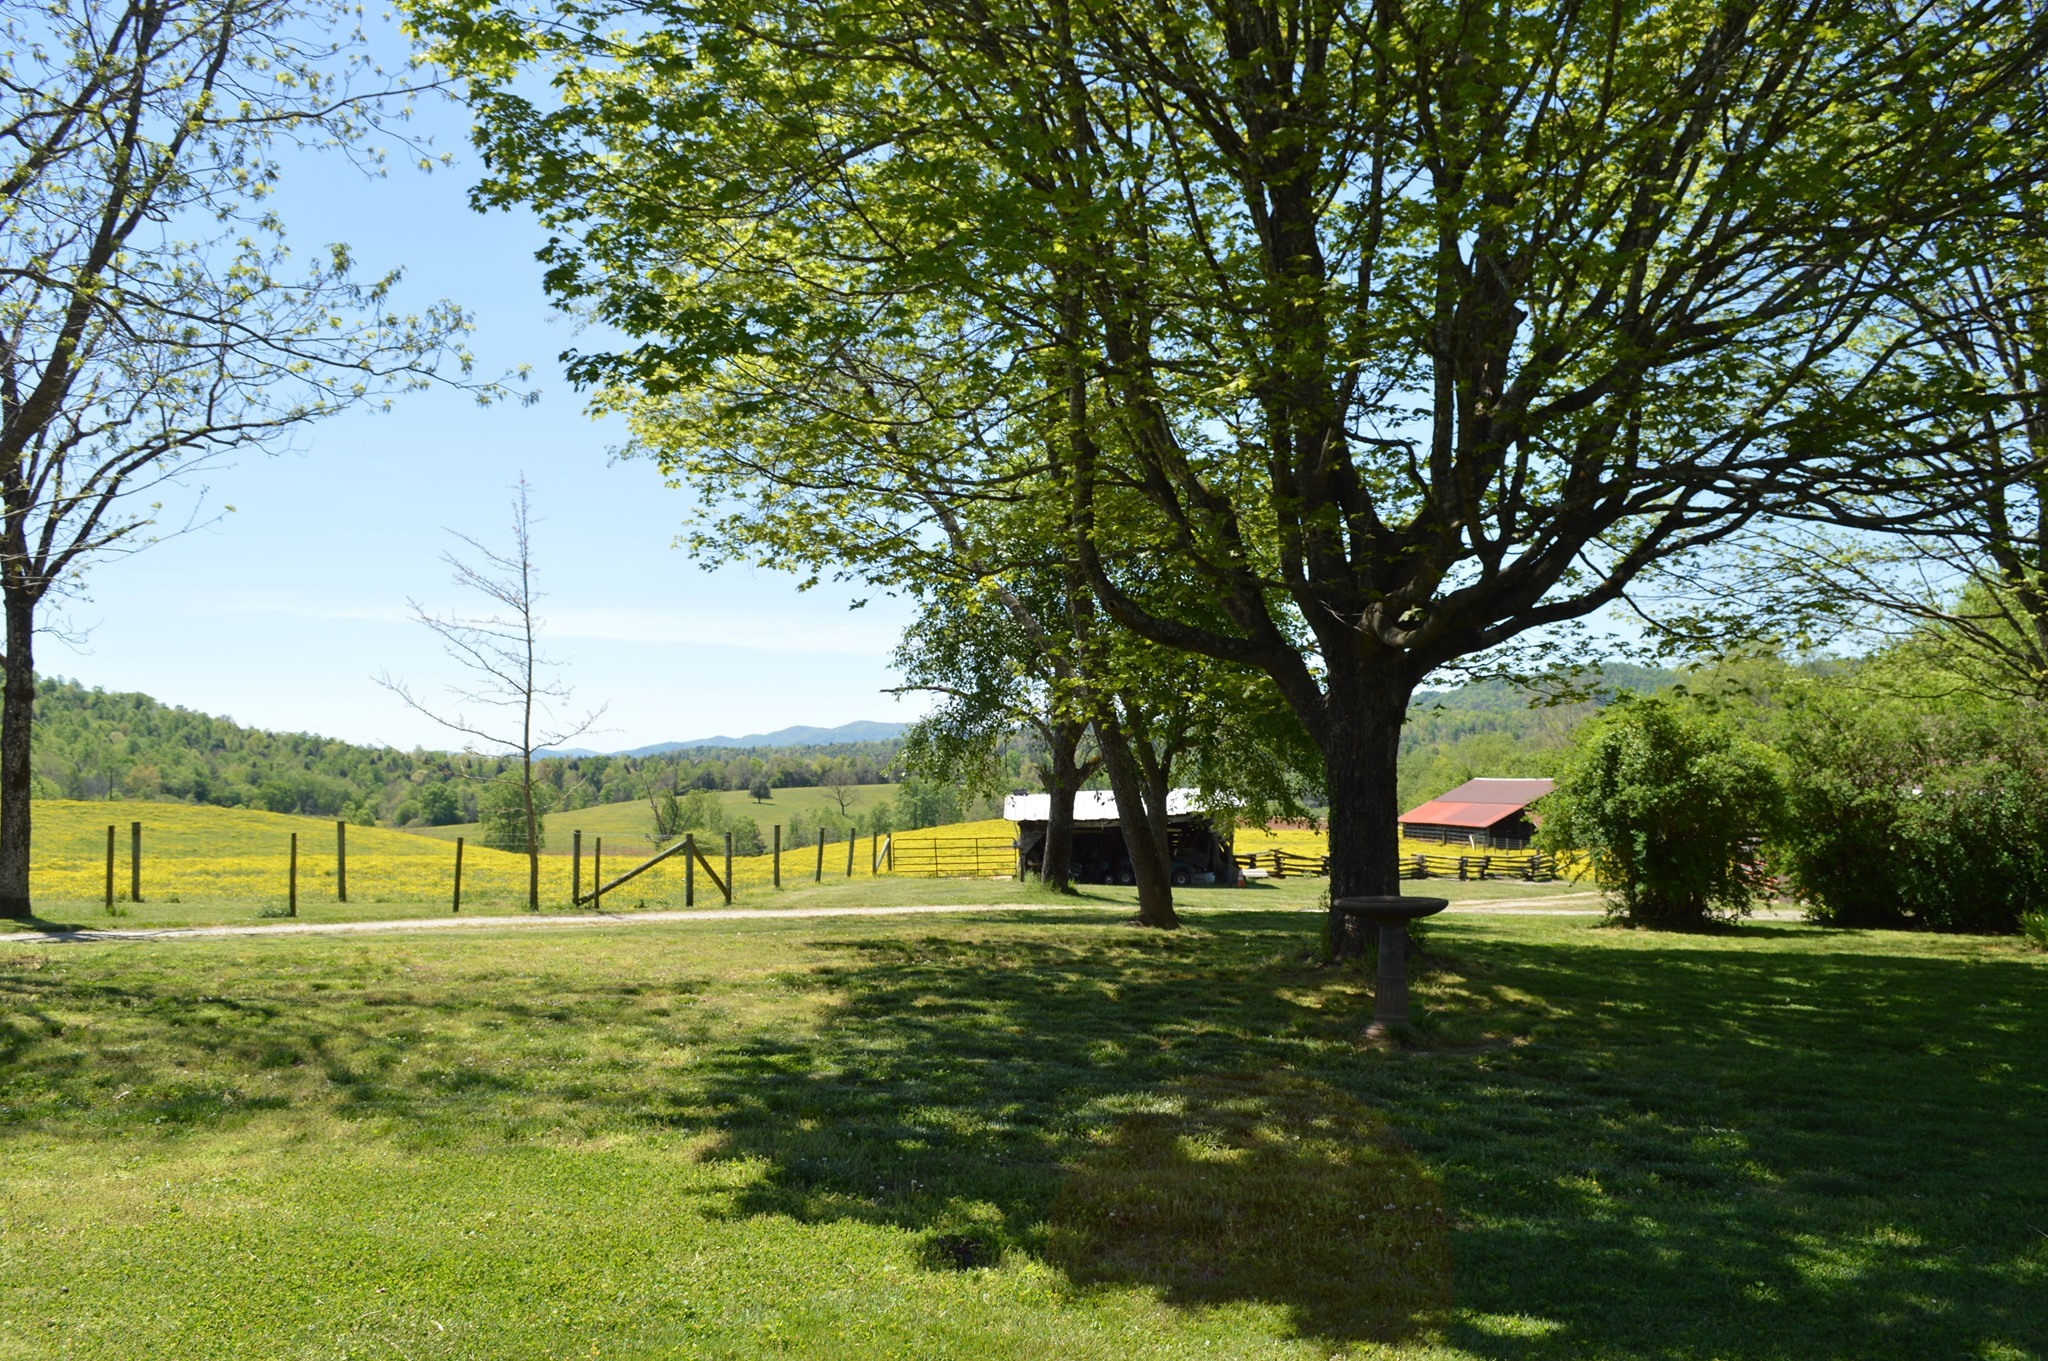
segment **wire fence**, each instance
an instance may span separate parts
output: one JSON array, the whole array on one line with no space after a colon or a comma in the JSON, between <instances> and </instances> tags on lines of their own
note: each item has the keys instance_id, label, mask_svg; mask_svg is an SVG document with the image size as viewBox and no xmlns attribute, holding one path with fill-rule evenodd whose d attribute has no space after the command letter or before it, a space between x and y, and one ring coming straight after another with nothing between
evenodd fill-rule
<instances>
[{"instance_id":1,"label":"wire fence","mask_svg":"<svg viewBox=\"0 0 2048 1361\"><path fill-rule=\"evenodd\" d=\"M36 899L67 903L249 903L262 915L298 915L328 904L419 903L452 912L525 908L533 893L536 872L526 853L481 846L462 836L450 840L280 815L236 813L211 835L200 834L189 809L175 810L162 827L139 821L86 826L76 809L39 827L30 888ZM899 834L830 835L802 847L774 846L779 829L771 828L771 848L753 855L734 854L724 834L692 834L661 847L644 835L602 836L577 832L538 857L538 901L545 907L583 906L610 909L702 907L764 890L881 877L997 877L1015 870L1014 840L931 829ZM85 804L87 816L104 807Z\"/></svg>"},{"instance_id":2,"label":"wire fence","mask_svg":"<svg viewBox=\"0 0 2048 1361\"><path fill-rule=\"evenodd\" d=\"M326 904L413 904L452 912L517 910L529 904L531 867L524 853L401 832L249 811L152 805L152 821L105 822L106 804L75 803L39 810L31 890L38 899L59 902L248 903L261 915L300 915ZM802 847L778 846L779 829L770 827L770 849L751 855L732 854L723 834L698 833L663 847L641 834L573 834L538 858L538 902L547 908L596 907L611 910L701 907L808 885L883 878L998 878L1016 873L1016 842L1006 823L984 822L893 834L830 835ZM1403 878L1546 881L1573 875L1575 866L1550 853L1481 851L1450 855L1402 848ZM1235 857L1244 869L1278 878L1329 874L1329 857L1318 850L1264 848Z\"/></svg>"}]
</instances>

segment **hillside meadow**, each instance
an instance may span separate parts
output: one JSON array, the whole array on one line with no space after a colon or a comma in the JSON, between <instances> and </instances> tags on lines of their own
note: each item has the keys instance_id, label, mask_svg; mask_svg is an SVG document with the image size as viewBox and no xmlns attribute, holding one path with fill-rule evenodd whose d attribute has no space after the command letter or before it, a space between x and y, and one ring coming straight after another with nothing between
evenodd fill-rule
<instances>
[{"instance_id":1,"label":"hillside meadow","mask_svg":"<svg viewBox=\"0 0 2048 1361\"><path fill-rule=\"evenodd\" d=\"M1178 934L1147 933L1088 906L974 917L645 923L612 927L52 945L0 939L0 1358L262 1357L1184 1358L1580 1361L1584 1358L2038 1357L2048 1343L2048 1161L2037 1156L2048 1117L2048 958L2008 941L1754 925L1707 937L1619 930L1585 917L1452 914L1433 925L1415 986L1422 1017L1399 1042L1362 1042L1370 975L1320 964L1293 885L1209 895Z\"/></svg>"},{"instance_id":2,"label":"hillside meadow","mask_svg":"<svg viewBox=\"0 0 2048 1361\"><path fill-rule=\"evenodd\" d=\"M600 835L651 847L654 820L651 805L644 799L549 813L543 817L545 839L551 849L565 849L573 832L581 829L587 839ZM768 801L756 802L746 790L711 791L727 820L748 817L760 826L765 843L771 825L788 825L793 815L814 823L826 812L836 819L840 810L833 790L823 786L776 788ZM850 814L860 816L893 798L899 787L892 784L844 786ZM473 840L479 833L478 823L408 828L414 834L450 842L459 835Z\"/></svg>"}]
</instances>

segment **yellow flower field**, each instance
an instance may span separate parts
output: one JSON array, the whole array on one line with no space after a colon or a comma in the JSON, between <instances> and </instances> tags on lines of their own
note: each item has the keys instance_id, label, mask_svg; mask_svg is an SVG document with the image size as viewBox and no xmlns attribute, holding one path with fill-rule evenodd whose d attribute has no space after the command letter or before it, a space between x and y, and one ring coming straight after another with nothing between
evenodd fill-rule
<instances>
[{"instance_id":1,"label":"yellow flower field","mask_svg":"<svg viewBox=\"0 0 2048 1361\"><path fill-rule=\"evenodd\" d=\"M339 900L336 824L330 820L176 803L40 801L35 806L31 893L40 901L97 902L106 892L108 827L114 827L114 899L127 903L132 888L131 823L142 822L141 893L144 902L243 902L282 909L290 893L293 835L297 835L297 895L302 910ZM895 834L891 854L876 866L877 841L860 836L849 854L846 840L782 852L784 884L853 876L1009 873L1014 866L1014 824L993 820ZM346 888L351 903L412 902L453 907L455 848L451 842L386 829L351 826L346 829ZM602 874L607 882L646 861L652 851L637 837L601 855L597 837L585 836L580 865L571 855L567 836L541 858L541 901L550 908L569 905L573 885L588 896ZM723 900L703 863L692 867L679 852L631 880L605 899L605 907L677 907ZM480 908L523 905L529 868L525 856L469 844L463 848L462 903ZM731 869L736 894L773 887L774 855L735 857ZM720 879L726 874L721 837L699 841L698 853Z\"/></svg>"}]
</instances>

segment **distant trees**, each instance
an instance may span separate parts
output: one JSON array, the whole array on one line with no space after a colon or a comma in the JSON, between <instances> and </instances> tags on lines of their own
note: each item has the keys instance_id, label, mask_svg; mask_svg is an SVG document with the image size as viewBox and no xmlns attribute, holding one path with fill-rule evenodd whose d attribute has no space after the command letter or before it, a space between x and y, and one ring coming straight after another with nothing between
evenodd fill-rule
<instances>
[{"instance_id":1,"label":"distant trees","mask_svg":"<svg viewBox=\"0 0 2048 1361\"><path fill-rule=\"evenodd\" d=\"M267 196L278 174L275 147L328 145L363 163L379 158L367 140L415 87L383 76L363 57L350 6L318 0L73 0L0 6L5 75L0 87L0 217L0 605L4 605L4 713L0 713L0 916L28 916L36 636L47 601L75 587L94 560L141 549L186 526L157 520L168 487L239 449L273 447L312 422L427 383L445 363L469 367L458 343L468 320L449 303L412 316L394 306L395 274L359 281L347 247L331 243L300 267L291 260Z\"/></svg>"},{"instance_id":2,"label":"distant trees","mask_svg":"<svg viewBox=\"0 0 2048 1361\"><path fill-rule=\"evenodd\" d=\"M450 825L461 821L459 802L453 789L445 783L436 782L424 785L420 788L417 798L420 820L430 826Z\"/></svg>"},{"instance_id":3,"label":"distant trees","mask_svg":"<svg viewBox=\"0 0 2048 1361\"><path fill-rule=\"evenodd\" d=\"M479 841L483 846L522 854L537 855L546 845L545 817L553 808L552 790L545 784L529 784L516 773L509 771L484 784L478 796Z\"/></svg>"},{"instance_id":4,"label":"distant trees","mask_svg":"<svg viewBox=\"0 0 2048 1361\"><path fill-rule=\"evenodd\" d=\"M1620 702L1586 725L1551 794L1541 802L1541 842L1551 850L1589 854L1597 883L1610 895L1619 914L1635 922L1696 927L1717 916L1741 915L1769 884L1764 845L1780 827L1784 793L1771 751L1736 734L1710 714L1681 700L1654 697Z\"/></svg>"}]
</instances>

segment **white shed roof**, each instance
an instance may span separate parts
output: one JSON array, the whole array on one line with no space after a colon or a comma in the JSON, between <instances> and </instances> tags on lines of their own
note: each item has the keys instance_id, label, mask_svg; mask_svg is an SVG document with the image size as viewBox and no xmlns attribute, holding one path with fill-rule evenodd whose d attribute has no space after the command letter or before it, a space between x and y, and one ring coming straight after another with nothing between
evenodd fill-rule
<instances>
[{"instance_id":1,"label":"white shed roof","mask_svg":"<svg viewBox=\"0 0 2048 1361\"><path fill-rule=\"evenodd\" d=\"M1114 796L1108 791L1080 791L1076 796L1074 814L1077 823L1115 822L1118 817ZM1014 822L1047 822L1050 816L1051 795L1040 793L1006 796L1003 817ZM1176 789L1168 792L1167 813L1169 817L1186 815L1202 811L1196 790Z\"/></svg>"}]
</instances>

